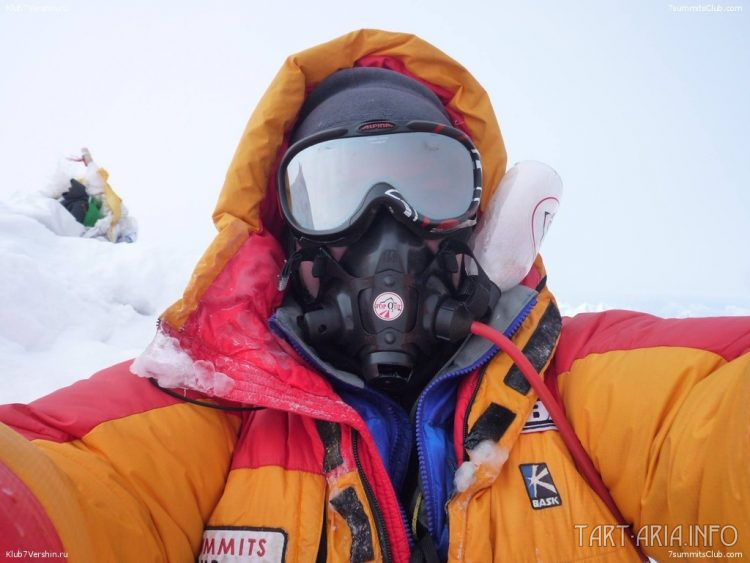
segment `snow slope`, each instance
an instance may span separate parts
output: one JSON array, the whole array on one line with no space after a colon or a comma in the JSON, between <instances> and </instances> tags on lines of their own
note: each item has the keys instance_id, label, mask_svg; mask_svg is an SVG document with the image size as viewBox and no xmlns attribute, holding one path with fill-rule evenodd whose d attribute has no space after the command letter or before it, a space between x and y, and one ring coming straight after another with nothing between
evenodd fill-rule
<instances>
[{"instance_id":1,"label":"snow slope","mask_svg":"<svg viewBox=\"0 0 750 563\"><path fill-rule=\"evenodd\" d=\"M61 236L52 231L76 233L76 222L54 201L38 194L24 195L15 194L9 201L0 202L0 376L0 402L27 402L109 365L136 356L153 337L157 316L181 294L202 249L181 248L179 242L141 240L134 244L115 244L71 236ZM57 215L58 206L64 213Z\"/></svg>"}]
</instances>

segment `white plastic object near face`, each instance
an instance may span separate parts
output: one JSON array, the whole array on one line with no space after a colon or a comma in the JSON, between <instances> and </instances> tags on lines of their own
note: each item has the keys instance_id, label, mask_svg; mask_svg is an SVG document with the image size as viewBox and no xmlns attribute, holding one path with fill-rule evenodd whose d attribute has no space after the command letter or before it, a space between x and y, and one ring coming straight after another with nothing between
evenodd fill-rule
<instances>
[{"instance_id":1,"label":"white plastic object near face","mask_svg":"<svg viewBox=\"0 0 750 563\"><path fill-rule=\"evenodd\" d=\"M546 164L536 161L521 161L513 166L505 175L500 183L490 204L480 219L474 236L473 249L476 258L491 280L503 291L516 286L529 273L560 204L563 188L561 179L555 170Z\"/></svg>"}]
</instances>

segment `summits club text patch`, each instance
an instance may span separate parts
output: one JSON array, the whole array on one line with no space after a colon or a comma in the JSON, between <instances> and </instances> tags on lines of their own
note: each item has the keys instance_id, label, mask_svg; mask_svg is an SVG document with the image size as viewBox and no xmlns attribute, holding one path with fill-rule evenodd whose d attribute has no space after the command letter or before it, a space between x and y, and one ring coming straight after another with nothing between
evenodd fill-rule
<instances>
[{"instance_id":1,"label":"summits club text patch","mask_svg":"<svg viewBox=\"0 0 750 563\"><path fill-rule=\"evenodd\" d=\"M204 532L201 552L198 558L198 563L281 563L285 561L287 540L287 533L283 529L277 528L233 527L207 527Z\"/></svg>"}]
</instances>

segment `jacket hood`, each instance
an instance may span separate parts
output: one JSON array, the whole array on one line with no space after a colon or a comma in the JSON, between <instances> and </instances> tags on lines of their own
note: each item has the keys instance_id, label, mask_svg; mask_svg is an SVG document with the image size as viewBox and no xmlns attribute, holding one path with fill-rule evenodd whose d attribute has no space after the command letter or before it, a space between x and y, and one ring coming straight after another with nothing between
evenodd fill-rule
<instances>
[{"instance_id":1,"label":"jacket hood","mask_svg":"<svg viewBox=\"0 0 750 563\"><path fill-rule=\"evenodd\" d=\"M269 406L340 422L344 412L356 426L357 416L341 402L330 381L299 356L305 353L269 330L269 317L280 307L283 296L276 287L285 257L279 238L283 225L278 209L274 172L286 148L288 137L307 93L324 78L339 69L359 65L383 67L413 76L432 89L441 99L454 125L469 134L482 155L484 179L482 208L486 206L505 171L506 154L497 122L486 92L462 66L431 45L412 35L363 29L288 58L251 117L230 166L213 218L219 232L200 260L183 297L163 314L156 337L130 369L138 375L155 378L162 386L193 389L239 403ZM540 258L524 283L533 289L544 274Z\"/></svg>"},{"instance_id":2,"label":"jacket hood","mask_svg":"<svg viewBox=\"0 0 750 563\"><path fill-rule=\"evenodd\" d=\"M218 234L199 262L182 298L164 313L161 320L173 329L180 330L198 306L206 291L251 235L256 234L277 236L281 229L282 221L278 208L274 171L287 146L288 137L307 94L316 85L336 70L357 66L381 67L400 72L417 79L432 89L443 103L455 126L469 134L482 156L484 178L482 208L486 206L505 171L507 158L499 127L489 99L484 89L464 67L435 47L414 35L366 29L354 32L288 57L257 106L244 131L231 163L213 215Z\"/></svg>"}]
</instances>

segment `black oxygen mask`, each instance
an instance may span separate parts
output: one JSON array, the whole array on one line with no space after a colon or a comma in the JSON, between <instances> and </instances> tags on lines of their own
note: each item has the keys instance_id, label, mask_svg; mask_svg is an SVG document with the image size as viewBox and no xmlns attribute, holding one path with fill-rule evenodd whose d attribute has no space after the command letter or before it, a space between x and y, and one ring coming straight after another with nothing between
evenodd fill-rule
<instances>
[{"instance_id":1,"label":"black oxygen mask","mask_svg":"<svg viewBox=\"0 0 750 563\"><path fill-rule=\"evenodd\" d=\"M322 357L337 368L352 371L368 383L390 393L421 387L439 366L435 361L447 359L446 354L468 335L470 323L487 313L499 297L499 290L483 276L487 283L477 283L478 276L467 276L457 257L471 253L466 244L456 239L445 239L432 245L437 251L433 252L428 243L411 229L385 211L377 215L365 233L349 245L337 262L323 245L314 251L312 273L320 282L318 294L309 300L299 320L305 339Z\"/></svg>"}]
</instances>

